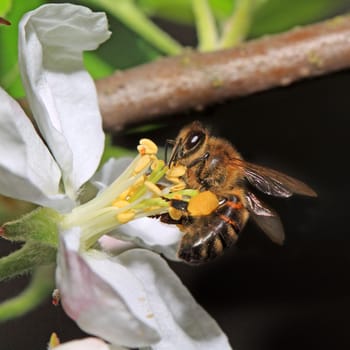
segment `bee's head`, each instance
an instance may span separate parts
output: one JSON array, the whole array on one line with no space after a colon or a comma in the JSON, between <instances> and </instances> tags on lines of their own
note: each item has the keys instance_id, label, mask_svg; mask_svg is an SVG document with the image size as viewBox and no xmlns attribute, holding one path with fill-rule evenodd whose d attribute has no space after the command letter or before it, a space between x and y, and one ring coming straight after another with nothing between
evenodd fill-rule
<instances>
[{"instance_id":1,"label":"bee's head","mask_svg":"<svg viewBox=\"0 0 350 350\"><path fill-rule=\"evenodd\" d=\"M200 122L196 121L191 124L185 127L180 131L178 136L177 136L173 150L169 160L169 164L179 162L185 165L192 161L193 159L201 157L204 153L204 149L208 136L208 130L204 128Z\"/></svg>"}]
</instances>

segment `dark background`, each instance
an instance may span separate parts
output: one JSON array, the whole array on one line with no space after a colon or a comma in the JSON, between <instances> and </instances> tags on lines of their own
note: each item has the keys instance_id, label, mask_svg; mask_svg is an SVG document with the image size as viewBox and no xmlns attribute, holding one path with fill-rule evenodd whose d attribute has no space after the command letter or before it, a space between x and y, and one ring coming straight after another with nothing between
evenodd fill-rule
<instances>
[{"instance_id":1,"label":"dark background","mask_svg":"<svg viewBox=\"0 0 350 350\"><path fill-rule=\"evenodd\" d=\"M350 286L349 279L350 257L350 237L348 225L349 168L350 132L349 124L350 114L350 70L298 83L286 88L280 88L213 106L201 113L191 112L158 120L165 127L142 135L163 143L168 138L173 138L183 125L197 119L212 126L215 133L232 141L247 160L277 169L306 182L316 190L320 197L313 199L295 196L287 200L271 198L267 201L279 212L285 227L287 239L283 247L276 246L251 223L247 225L237 245L216 261L200 267L190 267L176 262L171 265L199 302L217 321L226 333L235 350L346 349L350 347ZM66 341L83 335L67 317L59 307L55 307L49 302L25 317L0 325L0 350L43 349L53 329ZM24 277L1 285L0 300L20 292L27 281ZM140 136L136 134L115 135L120 144L134 148ZM13 247L5 241L0 241L1 256Z\"/></svg>"}]
</instances>

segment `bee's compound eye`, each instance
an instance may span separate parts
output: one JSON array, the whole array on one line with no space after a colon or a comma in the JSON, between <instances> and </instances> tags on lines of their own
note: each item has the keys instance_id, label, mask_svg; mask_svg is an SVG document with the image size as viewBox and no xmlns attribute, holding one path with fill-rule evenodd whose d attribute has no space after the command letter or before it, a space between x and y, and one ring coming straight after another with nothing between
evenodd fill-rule
<instances>
[{"instance_id":1,"label":"bee's compound eye","mask_svg":"<svg viewBox=\"0 0 350 350\"><path fill-rule=\"evenodd\" d=\"M188 136L185 145L185 149L187 150L191 150L202 144L205 138L205 134L203 132L199 131L193 131L195 132L191 132Z\"/></svg>"}]
</instances>

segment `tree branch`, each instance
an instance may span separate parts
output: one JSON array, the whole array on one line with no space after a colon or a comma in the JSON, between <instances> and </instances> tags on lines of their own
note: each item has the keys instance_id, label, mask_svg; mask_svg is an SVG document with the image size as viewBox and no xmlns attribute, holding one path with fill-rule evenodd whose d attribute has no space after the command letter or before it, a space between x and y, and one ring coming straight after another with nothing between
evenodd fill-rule
<instances>
[{"instance_id":1,"label":"tree branch","mask_svg":"<svg viewBox=\"0 0 350 350\"><path fill-rule=\"evenodd\" d=\"M106 130L118 130L131 123L147 121L155 116L165 115L191 109L201 109L210 104L230 98L249 94L278 86L284 86L298 80L315 76L350 67L350 16L343 16L313 25L295 29L285 33L267 37L245 43L236 48L208 53L189 51L180 56L160 59L154 62L116 73L109 77L97 81L97 89L105 127Z\"/></svg>"}]
</instances>

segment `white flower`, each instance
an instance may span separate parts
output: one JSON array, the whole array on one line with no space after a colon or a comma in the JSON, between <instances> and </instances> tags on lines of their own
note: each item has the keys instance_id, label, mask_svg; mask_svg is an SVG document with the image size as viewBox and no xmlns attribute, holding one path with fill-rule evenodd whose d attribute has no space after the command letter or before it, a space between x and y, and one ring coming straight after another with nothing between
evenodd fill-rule
<instances>
[{"instance_id":1,"label":"white flower","mask_svg":"<svg viewBox=\"0 0 350 350\"><path fill-rule=\"evenodd\" d=\"M155 350L173 350L184 349L188 350L203 349L223 350L231 348L228 341L214 320L198 305L179 279L162 258L157 254L144 249L132 249L124 252L115 257L111 257L99 251L79 252L79 229L75 228L66 233L61 241L61 249L63 253L59 255L57 278L64 308L70 317L85 331L115 344L133 348L149 346Z\"/></svg>"},{"instance_id":2,"label":"white flower","mask_svg":"<svg viewBox=\"0 0 350 350\"><path fill-rule=\"evenodd\" d=\"M9 96L4 90L0 89L1 106L0 111L0 185L2 194L68 212L76 203L79 188L93 175L98 165L103 151L104 139L94 83L83 67L82 54L83 50L93 50L110 36L105 15L101 13L94 13L85 7L60 4L43 6L25 15L20 24L19 33L19 66L28 101L33 113L33 117L46 143L44 143L27 117L16 101Z\"/></svg>"},{"instance_id":3,"label":"white flower","mask_svg":"<svg viewBox=\"0 0 350 350\"><path fill-rule=\"evenodd\" d=\"M94 338L87 338L80 340L76 340L65 343L62 344L53 348L52 349L57 350L125 350L125 348L113 346L111 346L102 341L102 340ZM50 347L49 350L51 350L51 349Z\"/></svg>"},{"instance_id":4,"label":"white flower","mask_svg":"<svg viewBox=\"0 0 350 350\"><path fill-rule=\"evenodd\" d=\"M84 7L67 4L48 4L28 13L20 22L19 47L19 65L28 100L41 138L18 103L0 88L0 189L4 195L28 201L54 209L64 214L61 229L56 272L57 283L65 310L83 330L111 343L111 346L148 347L159 350L166 349L230 349L227 339L215 322L195 301L166 263L158 254L144 249L130 249L112 256L95 244L102 234L126 219L124 209L111 206L112 195L117 196L143 176L145 169L135 175L127 170L107 188L92 201L80 206L78 197L81 186L93 176L99 163L103 149L104 139L95 88L92 79L83 68L82 51L94 49L109 37L105 14L95 13ZM116 234L118 238L127 239L174 257L176 244L181 236L178 230L166 233L163 224L156 223L146 226L152 219L144 219L123 226ZM147 214L141 212L149 199L141 193L130 206L132 217L138 218ZM100 185L110 177L105 174L114 166L107 166L99 179ZM158 214L163 203L157 199L156 208ZM161 166L155 173L159 175L163 171ZM102 350L105 344L100 343Z\"/></svg>"}]
</instances>

